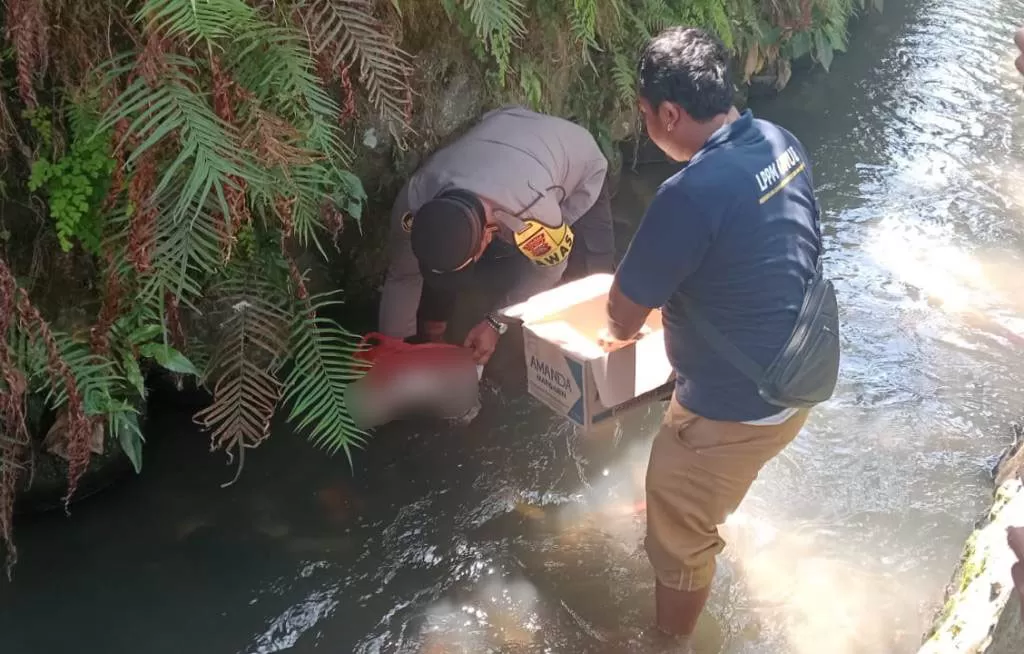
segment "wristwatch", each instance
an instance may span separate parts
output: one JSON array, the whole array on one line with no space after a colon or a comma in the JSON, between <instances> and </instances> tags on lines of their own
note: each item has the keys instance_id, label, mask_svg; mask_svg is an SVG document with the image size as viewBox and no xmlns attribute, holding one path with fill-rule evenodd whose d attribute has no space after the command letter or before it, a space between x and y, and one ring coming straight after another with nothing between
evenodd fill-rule
<instances>
[{"instance_id":1,"label":"wristwatch","mask_svg":"<svg viewBox=\"0 0 1024 654\"><path fill-rule=\"evenodd\" d=\"M485 319L489 326L497 332L499 336L505 334L508 328L507 324L499 320L492 314L486 314Z\"/></svg>"}]
</instances>

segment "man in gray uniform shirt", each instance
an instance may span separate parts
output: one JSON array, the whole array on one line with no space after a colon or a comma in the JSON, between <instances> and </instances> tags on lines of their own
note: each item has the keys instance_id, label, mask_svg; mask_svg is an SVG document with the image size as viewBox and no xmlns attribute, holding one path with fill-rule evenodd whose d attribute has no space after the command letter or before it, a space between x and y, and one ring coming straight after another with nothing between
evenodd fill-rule
<instances>
[{"instance_id":1,"label":"man in gray uniform shirt","mask_svg":"<svg viewBox=\"0 0 1024 654\"><path fill-rule=\"evenodd\" d=\"M388 267L379 314L379 330L391 337L442 342L459 293L472 285L483 285L497 301L492 311L556 286L561 280L614 270L614 241L609 197L606 187L607 161L589 131L573 122L514 106L494 110L453 143L435 153L405 184L392 207ZM487 313L470 331L463 345L473 348L476 362L486 364L506 327L493 313Z\"/></svg>"}]
</instances>

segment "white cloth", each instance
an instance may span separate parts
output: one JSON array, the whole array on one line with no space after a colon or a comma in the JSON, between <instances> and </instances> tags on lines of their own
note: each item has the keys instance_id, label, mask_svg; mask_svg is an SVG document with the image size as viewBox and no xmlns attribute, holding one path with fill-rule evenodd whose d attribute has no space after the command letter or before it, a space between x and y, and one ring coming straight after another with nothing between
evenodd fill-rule
<instances>
[{"instance_id":1,"label":"white cloth","mask_svg":"<svg viewBox=\"0 0 1024 654\"><path fill-rule=\"evenodd\" d=\"M796 408L787 408L780 412L759 420L742 422L742 424L757 426L773 426L782 424L788 420L797 413L798 409Z\"/></svg>"}]
</instances>

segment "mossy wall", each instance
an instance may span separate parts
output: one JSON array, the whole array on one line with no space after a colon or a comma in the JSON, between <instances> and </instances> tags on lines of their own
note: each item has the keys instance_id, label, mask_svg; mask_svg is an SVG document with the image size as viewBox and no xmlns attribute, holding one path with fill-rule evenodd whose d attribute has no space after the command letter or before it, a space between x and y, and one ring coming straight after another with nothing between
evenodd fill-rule
<instances>
[{"instance_id":1,"label":"mossy wall","mask_svg":"<svg viewBox=\"0 0 1024 654\"><path fill-rule=\"evenodd\" d=\"M1024 449L1020 448L1022 432L1017 428L1017 443L1005 455L996 475L997 486L991 507L966 542L960 561L948 586L944 603L918 654L1020 654L1024 649L1024 625L1021 620L1020 605L1015 593L1011 573L1015 558L1007 543L1007 527L1024 525L1024 496L1022 478L1024 470Z\"/></svg>"}]
</instances>

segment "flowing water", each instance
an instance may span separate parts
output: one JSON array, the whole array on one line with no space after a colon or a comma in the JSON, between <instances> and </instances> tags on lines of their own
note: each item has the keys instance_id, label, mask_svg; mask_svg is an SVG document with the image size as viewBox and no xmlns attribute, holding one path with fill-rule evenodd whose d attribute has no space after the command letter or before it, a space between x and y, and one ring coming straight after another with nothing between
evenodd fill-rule
<instances>
[{"instance_id":1,"label":"flowing water","mask_svg":"<svg viewBox=\"0 0 1024 654\"><path fill-rule=\"evenodd\" d=\"M855 26L852 51L836 60L831 73L801 76L782 97L754 104L755 112L792 128L811 153L823 208L829 267L840 293L845 351L841 384L833 401L815 411L802 436L769 466L724 529L728 542L708 611L729 654L841 654L914 652L965 539L990 493L988 468L1024 407L1024 155L1024 85L1012 68L1011 27L1024 19L1022 0L910 0L887 3L886 14ZM615 651L614 639L641 631L651 620L651 578L642 550L642 474L662 405L639 408L593 436L582 437L537 404L486 389L482 414L466 429L398 423L380 431L349 472L344 458L328 459L283 430L251 455L241 482L223 491L217 487L232 475L206 448L183 410L156 410L144 475L75 507L70 522L55 514L22 522L17 533L23 554L12 584L0 584L0 648L5 654L126 653L260 654L281 651L353 654L572 653ZM625 179L616 210L625 223L636 222L648 194L673 168L662 164Z\"/></svg>"}]
</instances>

